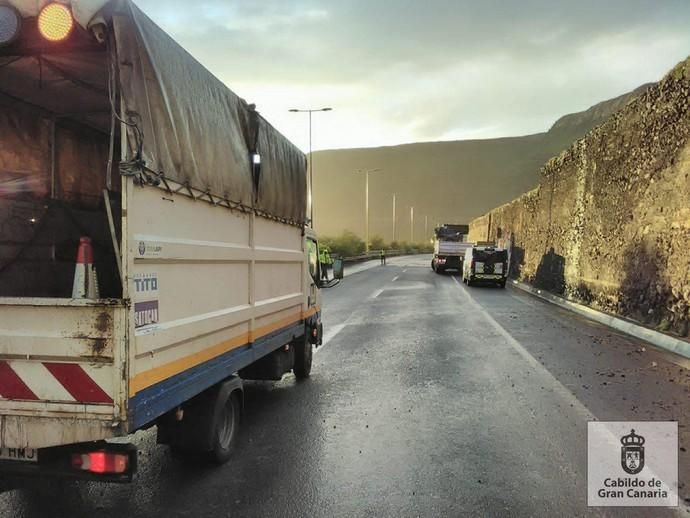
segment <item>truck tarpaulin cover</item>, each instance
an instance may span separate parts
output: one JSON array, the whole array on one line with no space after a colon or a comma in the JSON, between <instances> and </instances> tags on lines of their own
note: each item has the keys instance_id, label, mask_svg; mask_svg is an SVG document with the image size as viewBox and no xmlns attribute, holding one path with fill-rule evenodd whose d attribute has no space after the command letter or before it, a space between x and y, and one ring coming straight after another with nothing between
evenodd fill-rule
<instances>
[{"instance_id":1,"label":"truck tarpaulin cover","mask_svg":"<svg viewBox=\"0 0 690 518\"><path fill-rule=\"evenodd\" d=\"M147 168L171 180L294 223L303 223L306 218L306 160L304 154L292 144L200 64L130 1L121 0L113 16L125 117L136 122L143 136L141 140L141 156ZM137 129L129 127L128 131L129 161L137 157ZM252 166L252 155L256 151L261 156L260 167Z\"/></svg>"},{"instance_id":2,"label":"truck tarpaulin cover","mask_svg":"<svg viewBox=\"0 0 690 518\"><path fill-rule=\"evenodd\" d=\"M469 233L469 225L451 225L447 224L442 226L435 229L435 234L437 239L443 240L454 241L461 241L463 238L463 236Z\"/></svg>"}]
</instances>

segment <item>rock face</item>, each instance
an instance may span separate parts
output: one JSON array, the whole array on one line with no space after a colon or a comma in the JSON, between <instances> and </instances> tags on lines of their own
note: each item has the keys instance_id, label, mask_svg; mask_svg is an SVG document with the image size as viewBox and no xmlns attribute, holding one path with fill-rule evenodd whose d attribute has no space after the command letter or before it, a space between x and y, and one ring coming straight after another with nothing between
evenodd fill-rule
<instances>
[{"instance_id":1,"label":"rock face","mask_svg":"<svg viewBox=\"0 0 690 518\"><path fill-rule=\"evenodd\" d=\"M635 319L660 330L688 337L690 297L690 63L690 58L677 66L658 84L651 86L620 110L542 168L540 182L537 188L475 220L471 224L470 239L512 243L512 275L537 286L580 301L602 310Z\"/></svg>"}]
</instances>

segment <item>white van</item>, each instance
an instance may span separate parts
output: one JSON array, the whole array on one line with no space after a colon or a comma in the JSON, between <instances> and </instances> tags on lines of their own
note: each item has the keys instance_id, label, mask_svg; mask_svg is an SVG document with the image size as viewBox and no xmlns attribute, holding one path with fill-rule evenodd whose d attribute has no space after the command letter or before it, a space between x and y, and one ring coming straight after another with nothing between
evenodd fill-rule
<instances>
[{"instance_id":1,"label":"white van","mask_svg":"<svg viewBox=\"0 0 690 518\"><path fill-rule=\"evenodd\" d=\"M474 246L466 250L463 268L463 282L470 286L474 283L483 282L498 284L501 288L505 288L508 276L508 254L507 250L490 246Z\"/></svg>"}]
</instances>

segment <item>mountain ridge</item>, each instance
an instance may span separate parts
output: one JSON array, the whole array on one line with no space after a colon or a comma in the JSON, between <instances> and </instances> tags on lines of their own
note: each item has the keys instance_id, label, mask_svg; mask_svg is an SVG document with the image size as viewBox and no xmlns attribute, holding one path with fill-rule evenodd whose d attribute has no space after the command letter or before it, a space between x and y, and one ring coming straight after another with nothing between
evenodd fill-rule
<instances>
[{"instance_id":1,"label":"mountain ridge","mask_svg":"<svg viewBox=\"0 0 690 518\"><path fill-rule=\"evenodd\" d=\"M363 237L365 232L364 203L364 177L354 173L358 170L383 169L370 175L370 236L381 236L387 241L393 241L393 194L396 194L396 241L420 241L429 239L436 223L466 223L494 207L509 201L537 185L541 166L645 91L652 84L645 84L626 94L598 103L583 111L562 116L545 132L528 135L481 139L408 143L392 146L330 150L314 152L314 210L315 228L321 235L336 236L348 229ZM413 227L410 207L414 207L415 218Z\"/></svg>"}]
</instances>

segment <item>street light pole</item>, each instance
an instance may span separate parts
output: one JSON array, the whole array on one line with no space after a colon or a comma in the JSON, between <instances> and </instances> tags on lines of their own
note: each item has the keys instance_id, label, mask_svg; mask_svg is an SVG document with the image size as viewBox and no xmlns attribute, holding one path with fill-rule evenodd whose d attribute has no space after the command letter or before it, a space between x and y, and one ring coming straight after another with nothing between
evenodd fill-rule
<instances>
[{"instance_id":1,"label":"street light pole","mask_svg":"<svg viewBox=\"0 0 690 518\"><path fill-rule=\"evenodd\" d=\"M369 250L369 174L382 171L382 169L378 168L377 169L363 170L358 170L355 172L361 173L365 173L365 249L368 254Z\"/></svg>"},{"instance_id":2,"label":"street light pole","mask_svg":"<svg viewBox=\"0 0 690 518\"><path fill-rule=\"evenodd\" d=\"M414 242L414 207L411 207L410 215L411 219L411 239L410 244L413 244Z\"/></svg>"},{"instance_id":3,"label":"street light pole","mask_svg":"<svg viewBox=\"0 0 690 518\"><path fill-rule=\"evenodd\" d=\"M309 123L309 184L310 198L309 202L310 206L310 212L311 228L314 228L313 221L314 194L313 191L313 159L312 136L312 111L308 111Z\"/></svg>"},{"instance_id":4,"label":"street light pole","mask_svg":"<svg viewBox=\"0 0 690 518\"><path fill-rule=\"evenodd\" d=\"M367 171L365 175L365 237L365 250L367 254L369 251L369 171Z\"/></svg>"},{"instance_id":5,"label":"street light pole","mask_svg":"<svg viewBox=\"0 0 690 518\"><path fill-rule=\"evenodd\" d=\"M426 241L428 237L428 216L425 216L425 231L423 239Z\"/></svg>"},{"instance_id":6,"label":"street light pole","mask_svg":"<svg viewBox=\"0 0 690 518\"><path fill-rule=\"evenodd\" d=\"M396 194L394 192L393 197L393 240L391 241L395 242L396 241L397 229L396 208L396 204L397 200L396 198Z\"/></svg>"},{"instance_id":7,"label":"street light pole","mask_svg":"<svg viewBox=\"0 0 690 518\"><path fill-rule=\"evenodd\" d=\"M315 109L290 109L289 112L296 113L308 113L309 119L309 201L310 221L310 225L313 229L314 223L314 211L313 209L314 205L313 182L313 161L312 138L312 114L315 112L327 112L332 111L332 108L328 107L327 108Z\"/></svg>"}]
</instances>

